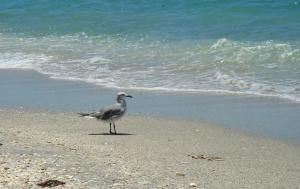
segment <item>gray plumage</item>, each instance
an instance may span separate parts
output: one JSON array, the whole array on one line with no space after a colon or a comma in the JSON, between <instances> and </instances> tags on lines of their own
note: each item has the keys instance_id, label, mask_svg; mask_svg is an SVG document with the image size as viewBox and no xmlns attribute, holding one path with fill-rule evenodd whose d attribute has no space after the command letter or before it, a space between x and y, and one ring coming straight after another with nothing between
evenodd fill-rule
<instances>
[{"instance_id":1,"label":"gray plumage","mask_svg":"<svg viewBox=\"0 0 300 189\"><path fill-rule=\"evenodd\" d=\"M116 134L115 121L116 121L122 117L126 112L127 108L126 104L125 97L129 97L132 98L132 96L127 94L123 92L119 92L117 96L117 103L114 104L114 105L106 107L100 110L100 111L88 113L80 113L78 114L84 117L90 117L110 123L110 134ZM111 126L112 124L114 128L114 132L111 131Z\"/></svg>"}]
</instances>

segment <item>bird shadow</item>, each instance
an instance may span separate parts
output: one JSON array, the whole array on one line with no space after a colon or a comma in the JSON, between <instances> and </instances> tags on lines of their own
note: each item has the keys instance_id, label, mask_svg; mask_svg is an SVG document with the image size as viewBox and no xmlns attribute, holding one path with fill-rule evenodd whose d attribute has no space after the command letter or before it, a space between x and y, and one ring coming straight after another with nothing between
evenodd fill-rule
<instances>
[{"instance_id":1,"label":"bird shadow","mask_svg":"<svg viewBox=\"0 0 300 189\"><path fill-rule=\"evenodd\" d=\"M87 135L104 135L119 136L128 136L133 135L135 134L127 133L118 133L114 134L106 133L91 133Z\"/></svg>"}]
</instances>

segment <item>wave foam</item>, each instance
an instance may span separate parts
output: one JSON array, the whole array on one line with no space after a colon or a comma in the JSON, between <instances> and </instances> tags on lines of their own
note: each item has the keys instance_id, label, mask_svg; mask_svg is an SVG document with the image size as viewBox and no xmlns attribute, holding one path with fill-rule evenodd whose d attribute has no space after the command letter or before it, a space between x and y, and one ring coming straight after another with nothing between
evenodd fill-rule
<instances>
[{"instance_id":1,"label":"wave foam","mask_svg":"<svg viewBox=\"0 0 300 189\"><path fill-rule=\"evenodd\" d=\"M40 65L43 64L47 62L52 58L50 57L45 55L35 54L14 53L0 53L0 68L7 69L36 69L39 67L36 65Z\"/></svg>"},{"instance_id":2,"label":"wave foam","mask_svg":"<svg viewBox=\"0 0 300 189\"><path fill-rule=\"evenodd\" d=\"M216 41L194 42L173 42L138 40L132 41L118 37L96 36L92 37L79 35L69 36L51 36L39 38L17 38L0 35L0 54L0 68L21 69L31 69L47 75L51 78L82 81L99 85L104 87L153 91L163 91L192 93L203 92L227 94L242 94L278 97L300 102L300 93L299 89L300 81L300 65L300 48L296 45L277 43L271 41L263 42L240 42L227 39L220 39Z\"/></svg>"}]
</instances>

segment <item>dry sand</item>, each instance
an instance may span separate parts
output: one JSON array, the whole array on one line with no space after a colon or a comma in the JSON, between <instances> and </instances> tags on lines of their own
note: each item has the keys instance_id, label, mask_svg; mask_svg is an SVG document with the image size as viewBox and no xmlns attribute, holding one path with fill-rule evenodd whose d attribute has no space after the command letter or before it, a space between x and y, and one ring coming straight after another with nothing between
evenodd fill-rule
<instances>
[{"instance_id":1,"label":"dry sand","mask_svg":"<svg viewBox=\"0 0 300 189\"><path fill-rule=\"evenodd\" d=\"M55 188L209 188L288 188L295 189L300 188L300 146L282 141L251 136L205 123L177 120L169 120L157 118L135 117L127 117L117 123L117 130L121 135L107 135L108 129L107 124L78 117L75 113L56 113L9 110L0 110L0 165L0 188L41 188L35 184L54 178L67 184Z\"/></svg>"}]
</instances>

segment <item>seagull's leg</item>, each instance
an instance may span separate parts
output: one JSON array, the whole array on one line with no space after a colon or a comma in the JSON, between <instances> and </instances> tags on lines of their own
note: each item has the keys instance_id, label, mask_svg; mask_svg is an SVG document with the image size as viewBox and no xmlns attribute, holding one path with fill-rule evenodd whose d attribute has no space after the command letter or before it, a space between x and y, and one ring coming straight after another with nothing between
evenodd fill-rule
<instances>
[{"instance_id":1,"label":"seagull's leg","mask_svg":"<svg viewBox=\"0 0 300 189\"><path fill-rule=\"evenodd\" d=\"M118 134L116 132L115 123L113 121L114 133L114 134Z\"/></svg>"},{"instance_id":2,"label":"seagull's leg","mask_svg":"<svg viewBox=\"0 0 300 189\"><path fill-rule=\"evenodd\" d=\"M111 127L111 121L110 124L110 134L112 134Z\"/></svg>"}]
</instances>

